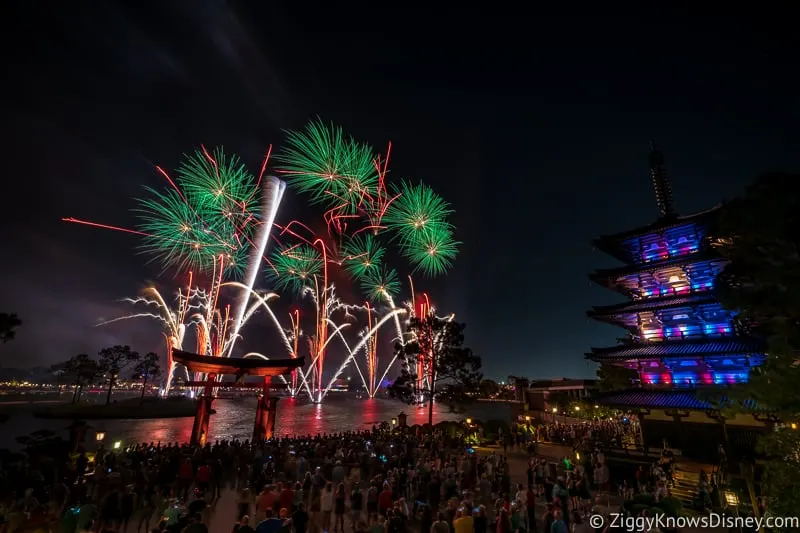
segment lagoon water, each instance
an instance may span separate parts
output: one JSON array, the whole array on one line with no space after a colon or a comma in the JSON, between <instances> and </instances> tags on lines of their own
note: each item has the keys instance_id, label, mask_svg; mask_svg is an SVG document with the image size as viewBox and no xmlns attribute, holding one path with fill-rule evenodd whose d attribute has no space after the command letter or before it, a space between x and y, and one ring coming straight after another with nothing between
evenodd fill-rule
<instances>
[{"instance_id":1,"label":"lagoon water","mask_svg":"<svg viewBox=\"0 0 800 533\"><path fill-rule=\"evenodd\" d=\"M280 436L338 432L348 430L364 430L397 416L401 411L407 413L409 425L427 422L427 408L406 405L387 399L358 399L349 395L330 395L323 404L312 404L300 399L282 398L277 407L276 434ZM109 441L136 442L186 442L191 436L192 418L133 420L105 420L89 421L90 425L99 430L105 431ZM209 431L209 441L220 439L248 439L252 434L256 403L255 397L247 397L234 400L218 400L213 403L216 413L211 419ZM0 434L0 448L17 448L16 437L26 435L36 430L47 429L66 436L67 420L38 419L33 416L34 406L29 404L7 406L2 410L9 414L9 420L1 426L3 430ZM479 403L470 408L469 415L477 419L511 419L511 409L509 405L497 403ZM446 420L461 420L467 415L449 412L443 405L440 409L434 407L434 423Z\"/></svg>"}]
</instances>

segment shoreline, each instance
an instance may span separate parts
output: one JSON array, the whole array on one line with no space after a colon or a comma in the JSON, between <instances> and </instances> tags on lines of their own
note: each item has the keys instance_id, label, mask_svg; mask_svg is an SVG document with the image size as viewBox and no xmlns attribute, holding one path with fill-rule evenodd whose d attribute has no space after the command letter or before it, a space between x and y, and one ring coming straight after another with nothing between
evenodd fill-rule
<instances>
[{"instance_id":1,"label":"shoreline","mask_svg":"<svg viewBox=\"0 0 800 533\"><path fill-rule=\"evenodd\" d=\"M55 405L34 410L33 417L40 419L89 420L138 420L188 418L195 416L196 402L187 398L171 398L145 397L143 398L131 398L107 404L103 403L77 404L59 402Z\"/></svg>"}]
</instances>

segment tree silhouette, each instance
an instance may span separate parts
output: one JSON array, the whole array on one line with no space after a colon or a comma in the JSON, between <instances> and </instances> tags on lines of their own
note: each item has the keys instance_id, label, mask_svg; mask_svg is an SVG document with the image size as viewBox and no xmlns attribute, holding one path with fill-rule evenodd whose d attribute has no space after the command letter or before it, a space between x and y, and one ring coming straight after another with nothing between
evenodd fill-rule
<instances>
[{"instance_id":1,"label":"tree silhouette","mask_svg":"<svg viewBox=\"0 0 800 533\"><path fill-rule=\"evenodd\" d=\"M158 377L161 371L159 361L159 356L152 352L148 353L140 359L133 369L134 379L138 379L142 381L142 388L140 400L143 401L148 381Z\"/></svg>"},{"instance_id":2,"label":"tree silhouette","mask_svg":"<svg viewBox=\"0 0 800 533\"><path fill-rule=\"evenodd\" d=\"M483 379L480 383L479 390L482 398L493 398L497 396L501 391L499 384L495 381L490 379Z\"/></svg>"},{"instance_id":3,"label":"tree silhouette","mask_svg":"<svg viewBox=\"0 0 800 533\"><path fill-rule=\"evenodd\" d=\"M74 389L72 401L73 404L79 401L84 386L89 385L97 381L102 373L97 362L89 357L87 354L78 354L63 363L54 366L52 370L63 372L62 377L70 381L73 385Z\"/></svg>"},{"instance_id":4,"label":"tree silhouette","mask_svg":"<svg viewBox=\"0 0 800 533\"><path fill-rule=\"evenodd\" d=\"M115 346L102 349L99 353L100 357L99 366L107 381L108 387L106 405L110 404L113 389L117 382L122 371L138 361L140 357L139 353L133 350L127 345L115 345Z\"/></svg>"},{"instance_id":5,"label":"tree silhouette","mask_svg":"<svg viewBox=\"0 0 800 533\"><path fill-rule=\"evenodd\" d=\"M448 319L439 318L432 313L424 317L411 319L408 328L410 340L404 345L400 344L396 345L396 354L402 363L401 374L389 388L390 395L409 404L421 404L428 403L428 423L432 425L434 401L441 401L453 407L459 406L473 401L480 394L480 385L482 378L480 357L474 355L471 349L463 347L465 325Z\"/></svg>"},{"instance_id":6,"label":"tree silhouette","mask_svg":"<svg viewBox=\"0 0 800 533\"><path fill-rule=\"evenodd\" d=\"M13 340L17 329L22 323L22 322L15 313L0 313L0 340L3 343Z\"/></svg>"},{"instance_id":7,"label":"tree silhouette","mask_svg":"<svg viewBox=\"0 0 800 533\"><path fill-rule=\"evenodd\" d=\"M556 407L560 411L566 412L570 405L573 401L573 398L567 393L563 391L557 391L548 393L547 398L547 405L551 408Z\"/></svg>"},{"instance_id":8,"label":"tree silhouette","mask_svg":"<svg viewBox=\"0 0 800 533\"><path fill-rule=\"evenodd\" d=\"M738 311L738 327L767 340L769 356L764 365L753 370L748 384L740 389L749 398L779 414L782 419L794 421L800 414L800 367L797 355L800 344L800 174L769 173L761 176L747 189L744 196L724 205L715 234L720 251L730 261L718 277L717 294L725 307Z\"/></svg>"},{"instance_id":9,"label":"tree silhouette","mask_svg":"<svg viewBox=\"0 0 800 533\"><path fill-rule=\"evenodd\" d=\"M800 347L800 175L773 172L759 176L741 197L723 206L717 227L711 232L720 251L729 262L717 278L717 295L727 308L738 311L738 328L766 340L768 357L762 367L752 369L748 384L725 392L732 398L753 400L762 409L768 409L785 422L795 422L800 414L800 361L797 354ZM788 430L772 431L758 439L757 449L769 457L765 465L763 479L764 494L769 498L769 509L774 516L794 514L799 501L797 487L800 480L799 432Z\"/></svg>"},{"instance_id":10,"label":"tree silhouette","mask_svg":"<svg viewBox=\"0 0 800 533\"><path fill-rule=\"evenodd\" d=\"M630 389L633 385L634 380L638 378L638 374L635 370L607 363L601 363L596 374L598 380L597 384L598 388L601 392L609 392Z\"/></svg>"}]
</instances>

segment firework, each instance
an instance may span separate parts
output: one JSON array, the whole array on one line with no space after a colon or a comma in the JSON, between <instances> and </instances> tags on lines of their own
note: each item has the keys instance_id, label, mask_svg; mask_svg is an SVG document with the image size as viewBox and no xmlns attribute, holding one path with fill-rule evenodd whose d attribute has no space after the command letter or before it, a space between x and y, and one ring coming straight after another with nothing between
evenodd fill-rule
<instances>
[{"instance_id":1,"label":"firework","mask_svg":"<svg viewBox=\"0 0 800 533\"><path fill-rule=\"evenodd\" d=\"M352 361L361 379L365 389L369 390L370 388L357 362L356 354L374 337L376 333L384 324L390 320L396 319L398 316L406 313L406 309L393 309L374 323L371 328L362 335L360 340L355 346L351 348L344 337L340 332L341 327L333 333L338 334L348 353L348 357L345 360L338 368L334 375L326 387L322 389L319 401L322 401L338 378ZM383 377L376 382L379 383L384 378Z\"/></svg>"},{"instance_id":2,"label":"firework","mask_svg":"<svg viewBox=\"0 0 800 533\"><path fill-rule=\"evenodd\" d=\"M260 188L255 179L244 167L236 156L226 156L222 149L214 149L213 155L204 148L186 157L177 172L178 180L172 180L163 170L159 170L171 186L162 193L147 187L148 196L138 200L139 230L145 235L142 250L163 262L165 267L174 266L180 269L211 270L219 257L225 257L225 269L237 275L242 274L247 263L248 247L255 232L259 216Z\"/></svg>"},{"instance_id":3,"label":"firework","mask_svg":"<svg viewBox=\"0 0 800 533\"><path fill-rule=\"evenodd\" d=\"M233 325L233 340L230 345L229 356L232 352L238 335L243 324L243 320L246 308L260 270L261 261L266 251L275 218L286 187L285 183L273 177L268 177L265 188L264 201L262 212L265 218L259 230L246 273L245 287L238 308L235 321ZM242 200L242 206L246 205Z\"/></svg>"},{"instance_id":4,"label":"firework","mask_svg":"<svg viewBox=\"0 0 800 533\"><path fill-rule=\"evenodd\" d=\"M397 273L394 269L390 269L382 265L379 269L372 270L361 278L360 283L362 290L372 302L386 301L387 303L400 292L400 283L398 279Z\"/></svg>"},{"instance_id":5,"label":"firework","mask_svg":"<svg viewBox=\"0 0 800 533\"><path fill-rule=\"evenodd\" d=\"M378 330L376 330L374 335L370 336L364 347L366 355L366 359L368 374L367 390L370 398L374 397L376 392L376 380L378 369L378 357L377 353L378 339ZM367 303L367 315L368 317L366 334L372 329L372 309Z\"/></svg>"},{"instance_id":6,"label":"firework","mask_svg":"<svg viewBox=\"0 0 800 533\"><path fill-rule=\"evenodd\" d=\"M375 154L368 145L357 142L337 127L317 120L298 132L288 132L286 144L278 157L281 172L293 189L307 196L310 203L325 206L323 217L333 242L327 244L305 225L294 220L281 229L280 236L270 234L283 191L283 183L271 177L261 187L271 148L257 177L249 173L238 157L203 147L184 158L173 179L158 167L167 184L163 190L148 188L137 209L139 223L135 230L74 219L68 221L133 233L143 237L142 249L165 266L210 273L211 286L197 303L199 309L189 318L198 335L197 353L230 357L244 325L257 309L266 308L291 357L297 357L301 334L299 312L291 317L291 328L283 328L266 302L277 294L260 295L253 290L270 235L278 241L279 249L270 251L266 276L277 291L290 291L314 302L316 326L307 338L312 364L292 377L292 395L304 386L314 401L321 401L329 388L322 383L327 348L334 337L347 344L341 330L357 322L356 315L367 320L366 334L336 373L354 361L371 396L378 385L377 326L393 319L400 343L404 341L399 315L406 311L393 304L401 289L396 270L385 264L387 256L396 254L410 262L413 271L429 276L444 274L453 264L459 243L454 240L450 206L427 185L407 182L387 183L390 143L384 156ZM344 269L377 307L348 306L335 297L328 270L330 264ZM234 308L218 304L220 288L242 275L241 297ZM367 381L353 355L363 350L367 351ZM347 322L336 325L333 314L342 312ZM397 247L390 254L384 243ZM383 377L394 362L392 358Z\"/></svg>"},{"instance_id":7,"label":"firework","mask_svg":"<svg viewBox=\"0 0 800 533\"><path fill-rule=\"evenodd\" d=\"M313 246L301 244L296 246L279 249L271 254L270 261L273 268L267 271L267 277L272 282L275 289L280 291L288 290L296 294L301 294L307 288L315 283L315 278L323 273L323 259L321 255Z\"/></svg>"},{"instance_id":8,"label":"firework","mask_svg":"<svg viewBox=\"0 0 800 533\"><path fill-rule=\"evenodd\" d=\"M369 276L380 269L381 262L385 254L385 250L379 243L376 237L369 234L349 237L344 244L342 253L343 257L343 265L346 271L354 277L358 278Z\"/></svg>"},{"instance_id":9,"label":"firework","mask_svg":"<svg viewBox=\"0 0 800 533\"><path fill-rule=\"evenodd\" d=\"M390 230L394 231L394 237L401 247L407 246L428 234L452 231L453 227L447 220L452 211L448 204L429 187L422 183L414 185L405 181L396 190L398 197L389 208L384 218L384 222Z\"/></svg>"},{"instance_id":10,"label":"firework","mask_svg":"<svg viewBox=\"0 0 800 533\"><path fill-rule=\"evenodd\" d=\"M308 124L302 132L287 131L287 147L275 158L281 163L280 172L286 175L288 183L302 193L309 195L312 203L320 204L345 214L354 214L363 196L376 190L379 179L373 160L373 155L370 147L345 136L341 129L318 120Z\"/></svg>"},{"instance_id":11,"label":"firework","mask_svg":"<svg viewBox=\"0 0 800 533\"><path fill-rule=\"evenodd\" d=\"M154 312L139 312L98 323L98 327L120 321L141 318L155 319L161 323L164 329L163 334L166 345L166 373L165 384L162 390L164 396L168 395L170 390L177 364L172 359L172 348L182 350L187 328L190 324L189 315L194 311L202 308L205 297L204 291L192 286L192 276L190 272L187 287L177 291L174 307L170 307L167 301L155 287L149 287L144 290L142 296L134 298L126 298L121 300L135 306L146 306L154 308Z\"/></svg>"},{"instance_id":12,"label":"firework","mask_svg":"<svg viewBox=\"0 0 800 533\"><path fill-rule=\"evenodd\" d=\"M413 242L402 248L401 253L415 266L413 272L420 272L431 278L443 274L450 268L458 252L457 248L458 244L454 239L450 231L440 229L436 231L430 231L416 238Z\"/></svg>"}]
</instances>

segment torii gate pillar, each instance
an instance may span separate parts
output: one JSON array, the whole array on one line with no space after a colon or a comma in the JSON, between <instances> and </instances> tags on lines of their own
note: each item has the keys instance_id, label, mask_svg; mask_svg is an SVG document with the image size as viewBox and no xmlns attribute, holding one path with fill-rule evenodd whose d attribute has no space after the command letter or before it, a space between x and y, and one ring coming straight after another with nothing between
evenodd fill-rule
<instances>
[{"instance_id":1,"label":"torii gate pillar","mask_svg":"<svg viewBox=\"0 0 800 533\"><path fill-rule=\"evenodd\" d=\"M259 397L256 411L252 441L255 443L264 441L273 437L274 433L277 405L279 398L275 397L270 397L269 393L270 387L270 377L265 377L262 393Z\"/></svg>"},{"instance_id":2,"label":"torii gate pillar","mask_svg":"<svg viewBox=\"0 0 800 533\"><path fill-rule=\"evenodd\" d=\"M209 373L207 377L206 384L203 392L197 400L197 404L190 442L192 446L205 446L207 440L208 430L214 397L213 385L216 381L217 374Z\"/></svg>"}]
</instances>

